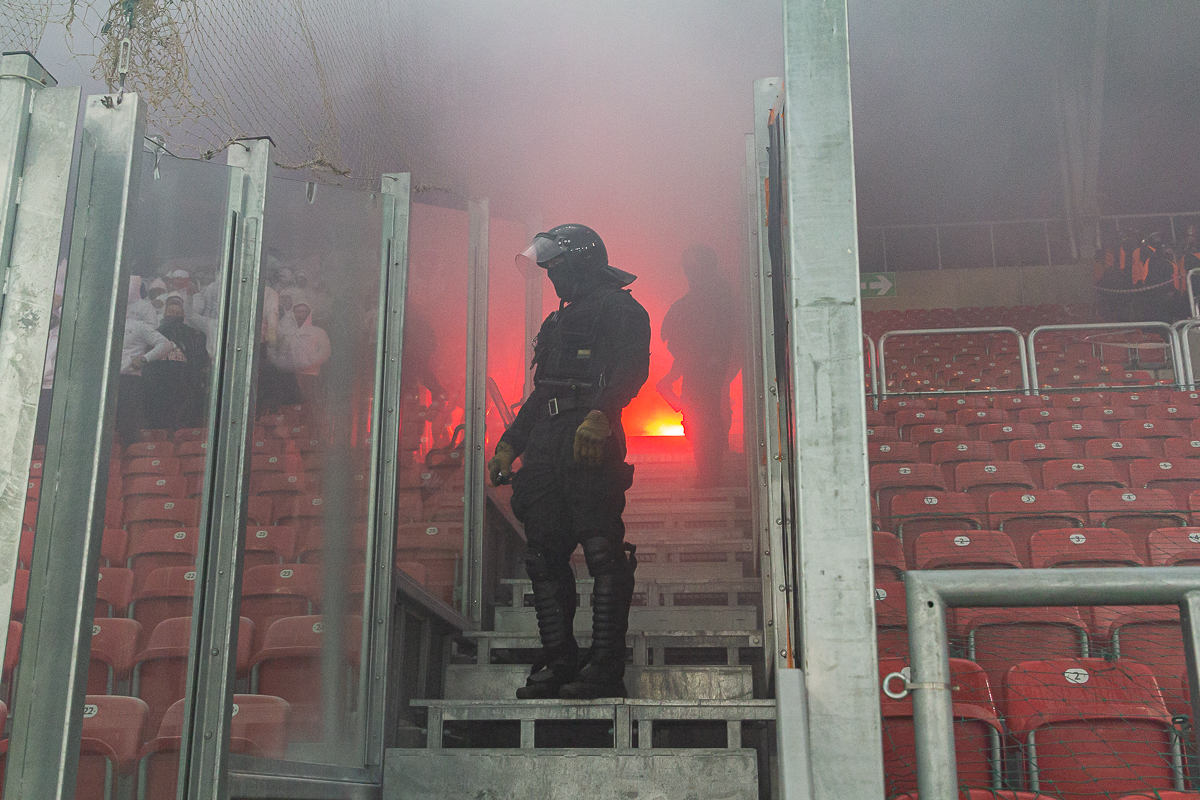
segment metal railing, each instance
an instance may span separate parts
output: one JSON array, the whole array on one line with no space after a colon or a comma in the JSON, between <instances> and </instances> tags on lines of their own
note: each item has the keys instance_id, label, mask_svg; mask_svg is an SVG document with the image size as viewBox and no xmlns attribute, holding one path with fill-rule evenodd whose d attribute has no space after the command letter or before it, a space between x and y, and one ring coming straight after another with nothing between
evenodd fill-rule
<instances>
[{"instance_id":1,"label":"metal railing","mask_svg":"<svg viewBox=\"0 0 1200 800\"><path fill-rule=\"evenodd\" d=\"M908 571L905 581L911 671L906 687L912 693L918 792L922 800L957 800L959 795L954 747L954 728L946 612L950 608L1124 605L1177 605L1180 609L1193 719L1200 719L1200 677L1196 671L1200 658L1200 568L1170 567L1009 570L998 572L979 570ZM1172 771L1176 789L1183 789L1182 747L1177 736L1172 738Z\"/></svg>"},{"instance_id":2,"label":"metal railing","mask_svg":"<svg viewBox=\"0 0 1200 800\"><path fill-rule=\"evenodd\" d=\"M1090 323L1046 325L1036 327L1028 334L1028 352L1033 355L1030 359L1030 372L1033 386L1036 390L1039 386L1036 358L1035 338L1039 332L1075 330L1125 330L1158 329L1165 331L1164 349L1170 350L1173 369L1176 386L1182 387L1182 372L1180 367L1181 355L1175 331L1171 325L1165 322L1149 321L1147 322L1119 323ZM1136 347L1138 343L1114 343L1109 344L1131 348Z\"/></svg>"},{"instance_id":3,"label":"metal railing","mask_svg":"<svg viewBox=\"0 0 1200 800\"><path fill-rule=\"evenodd\" d=\"M1200 308L1198 308L1193 283L1193 277L1200 273L1200 268L1193 268L1186 273L1186 282L1189 305L1190 314L1192 318L1200 317Z\"/></svg>"},{"instance_id":4,"label":"metal railing","mask_svg":"<svg viewBox=\"0 0 1200 800\"><path fill-rule=\"evenodd\" d=\"M890 337L901 336L986 333L1009 333L1015 336L1018 344L1018 352L1022 373L1022 387L1025 394L1031 394L1031 378L1030 365L1024 337L1018 329L1010 327L977 327L975 328L949 328L888 331L881 335L878 345L878 362L879 380L876 395L882 398L889 394L887 387L886 370L885 343ZM977 390L961 390L957 393L995 392L995 389L979 389ZM940 390L936 392L917 392L913 394L947 393ZM892 392L890 394L911 394L906 392Z\"/></svg>"},{"instance_id":5,"label":"metal railing","mask_svg":"<svg viewBox=\"0 0 1200 800\"><path fill-rule=\"evenodd\" d=\"M867 366L869 370L871 385L870 397L878 398L879 394L879 379L878 368L876 363L876 345L873 339L868 335L864 333L863 337L866 347Z\"/></svg>"},{"instance_id":6,"label":"metal railing","mask_svg":"<svg viewBox=\"0 0 1200 800\"><path fill-rule=\"evenodd\" d=\"M1182 369L1183 380L1177 380L1177 386L1186 391L1195 391L1196 386L1190 342L1190 332L1193 328L1200 327L1200 319L1194 318L1177 321L1172 327L1175 335L1179 361Z\"/></svg>"}]
</instances>

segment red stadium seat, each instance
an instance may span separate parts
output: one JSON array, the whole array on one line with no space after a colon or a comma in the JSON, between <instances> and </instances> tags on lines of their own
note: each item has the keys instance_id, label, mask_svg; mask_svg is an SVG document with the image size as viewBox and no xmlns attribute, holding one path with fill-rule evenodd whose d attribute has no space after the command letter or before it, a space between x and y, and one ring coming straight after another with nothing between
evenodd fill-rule
<instances>
[{"instance_id":1,"label":"red stadium seat","mask_svg":"<svg viewBox=\"0 0 1200 800\"><path fill-rule=\"evenodd\" d=\"M141 475L127 477L123 483L124 511L126 515L132 510L135 504L143 500L158 498L168 498L183 499L187 491L187 479L181 475L169 476L153 476Z\"/></svg>"},{"instance_id":2,"label":"red stadium seat","mask_svg":"<svg viewBox=\"0 0 1200 800\"><path fill-rule=\"evenodd\" d=\"M878 653L880 659L892 657L908 659L908 643L906 597L903 583L877 582L874 590Z\"/></svg>"},{"instance_id":3,"label":"red stadium seat","mask_svg":"<svg viewBox=\"0 0 1200 800\"><path fill-rule=\"evenodd\" d=\"M118 797L118 779L133 773L145 729L146 707L138 698L100 695L88 695L85 699L82 724L80 756L77 775L76 798Z\"/></svg>"},{"instance_id":4,"label":"red stadium seat","mask_svg":"<svg viewBox=\"0 0 1200 800\"><path fill-rule=\"evenodd\" d=\"M271 471L296 473L303 472L305 468L302 458L296 453L287 453L280 455L254 455L251 459L251 474Z\"/></svg>"},{"instance_id":5,"label":"red stadium seat","mask_svg":"<svg viewBox=\"0 0 1200 800\"><path fill-rule=\"evenodd\" d=\"M97 576L97 599L95 613L95 617L115 617L124 615L132 600L133 594L133 572L125 567L100 567Z\"/></svg>"},{"instance_id":6,"label":"red stadium seat","mask_svg":"<svg viewBox=\"0 0 1200 800\"><path fill-rule=\"evenodd\" d=\"M1107 644L1113 657L1137 662L1150 668L1159 684L1169 711L1173 714L1191 715L1190 700L1181 624L1178 608L1173 606L1097 606L1092 609L1092 630L1098 640Z\"/></svg>"},{"instance_id":7,"label":"red stadium seat","mask_svg":"<svg viewBox=\"0 0 1200 800\"><path fill-rule=\"evenodd\" d=\"M153 528L138 533L130 537L127 560L127 566L134 572L134 591L140 590L147 577L156 569L168 567L192 567L195 563L199 534L199 528Z\"/></svg>"},{"instance_id":8,"label":"red stadium seat","mask_svg":"<svg viewBox=\"0 0 1200 800\"><path fill-rule=\"evenodd\" d=\"M869 445L884 442L892 442L901 441L898 432L894 427L888 426L884 424L872 424L869 420L867 432L867 440Z\"/></svg>"},{"instance_id":9,"label":"red stadium seat","mask_svg":"<svg viewBox=\"0 0 1200 800\"><path fill-rule=\"evenodd\" d=\"M1005 532L1012 538L1022 560L1028 563L1028 542L1031 535L1040 530L1067 527L1085 527L1087 516L1081 503L1062 490L1040 490L1036 491L1005 491L992 493L987 500L989 528Z\"/></svg>"},{"instance_id":10,"label":"red stadium seat","mask_svg":"<svg viewBox=\"0 0 1200 800\"><path fill-rule=\"evenodd\" d=\"M1152 405L1147 408L1147 418L1151 420L1189 420L1200 419L1200 405L1193 403L1180 403L1174 402L1167 404L1160 404Z\"/></svg>"},{"instance_id":11,"label":"red stadium seat","mask_svg":"<svg viewBox=\"0 0 1200 800\"><path fill-rule=\"evenodd\" d=\"M1164 527L1185 527L1188 523L1188 513L1170 493L1162 489L1142 489L1138 490L1100 489L1089 494L1087 504L1092 525L1119 528L1140 541L1145 541L1152 529Z\"/></svg>"},{"instance_id":12,"label":"red stadium seat","mask_svg":"<svg viewBox=\"0 0 1200 800\"><path fill-rule=\"evenodd\" d=\"M895 441L885 441L883 442L868 442L868 459L871 464L880 463L912 463L920 461L920 456L917 446L909 442Z\"/></svg>"},{"instance_id":13,"label":"red stadium seat","mask_svg":"<svg viewBox=\"0 0 1200 800\"><path fill-rule=\"evenodd\" d=\"M1114 437L1117 431L1117 424L1100 421L1094 421L1076 420L1051 422L1048 433L1049 438L1067 441L1073 443L1075 456L1085 456L1085 441L1091 439L1104 439Z\"/></svg>"},{"instance_id":14,"label":"red stadium seat","mask_svg":"<svg viewBox=\"0 0 1200 800\"><path fill-rule=\"evenodd\" d=\"M1030 567L1038 568L1145 566L1144 556L1137 553L1129 537L1122 531L1111 528L1068 528L1053 530L1044 530L1034 534L1030 540Z\"/></svg>"},{"instance_id":15,"label":"red stadium seat","mask_svg":"<svg viewBox=\"0 0 1200 800\"><path fill-rule=\"evenodd\" d=\"M1042 482L1042 466L1045 461L1075 458L1074 447L1066 441L1050 439L1032 440L1015 440L1009 444L1008 457L1010 461L1019 461L1025 463L1029 468L1036 484Z\"/></svg>"},{"instance_id":16,"label":"red stadium seat","mask_svg":"<svg viewBox=\"0 0 1200 800\"><path fill-rule=\"evenodd\" d=\"M1005 679L1006 722L1024 750L1029 778L1038 781L1039 789L1068 800L1106 798L1149 788L1172 788L1177 776L1171 765L1173 727L1157 683L1147 666L1124 660L1113 662L1090 658L1024 662L1015 666Z\"/></svg>"},{"instance_id":17,"label":"red stadium seat","mask_svg":"<svg viewBox=\"0 0 1200 800\"><path fill-rule=\"evenodd\" d=\"M1162 441L1163 459L1173 462L1189 459L1200 459L1200 439L1192 437L1173 437Z\"/></svg>"},{"instance_id":18,"label":"red stadium seat","mask_svg":"<svg viewBox=\"0 0 1200 800\"><path fill-rule=\"evenodd\" d=\"M964 785L987 786L998 784L1002 773L1000 758L1003 727L997 716L987 676L979 666L967 660L952 658L950 662L952 713L954 720L954 743L959 784ZM890 697L884 690L897 693L912 676L906 660L899 658L883 658L879 664L881 689L880 693L886 796L891 797L898 792L916 790L915 736L911 693L900 700Z\"/></svg>"},{"instance_id":19,"label":"red stadium seat","mask_svg":"<svg viewBox=\"0 0 1200 800\"><path fill-rule=\"evenodd\" d=\"M954 485L958 491L982 497L994 491L1011 489L1031 490L1035 488L1031 471L1024 463L1016 461L1009 462L1001 461L988 462L987 461L959 463L955 468Z\"/></svg>"},{"instance_id":20,"label":"red stadium seat","mask_svg":"<svg viewBox=\"0 0 1200 800\"><path fill-rule=\"evenodd\" d=\"M1084 457L1111 461L1118 470L1120 478L1128 483L1130 462L1136 459L1159 458L1159 448L1155 441L1148 439L1128 438L1124 439L1098 439L1086 441Z\"/></svg>"},{"instance_id":21,"label":"red stadium seat","mask_svg":"<svg viewBox=\"0 0 1200 800\"><path fill-rule=\"evenodd\" d=\"M251 491L259 497L267 497L285 503L289 500L298 496L306 494L311 495L315 494L319 481L308 473L264 472L253 477Z\"/></svg>"},{"instance_id":22,"label":"red stadium seat","mask_svg":"<svg viewBox=\"0 0 1200 800\"><path fill-rule=\"evenodd\" d=\"M30 570L18 568L14 573L14 585L10 611L11 618L23 622L26 610Z\"/></svg>"},{"instance_id":23,"label":"red stadium seat","mask_svg":"<svg viewBox=\"0 0 1200 800\"><path fill-rule=\"evenodd\" d=\"M124 449L123 457L127 460L138 458L161 458L175 455L173 442L167 441L145 441L129 445Z\"/></svg>"},{"instance_id":24,"label":"red stadium seat","mask_svg":"<svg viewBox=\"0 0 1200 800\"><path fill-rule=\"evenodd\" d=\"M256 638L254 650L258 649L262 638L273 622L284 617L306 616L319 611L323 589L319 565L304 564L278 566L260 566L245 570L243 578L241 613L254 622Z\"/></svg>"},{"instance_id":25,"label":"red stadium seat","mask_svg":"<svg viewBox=\"0 0 1200 800\"><path fill-rule=\"evenodd\" d=\"M1161 528L1151 531L1148 537L1146 547L1150 566L1200 566L1200 527L1182 527L1180 528Z\"/></svg>"},{"instance_id":26,"label":"red stadium seat","mask_svg":"<svg viewBox=\"0 0 1200 800\"><path fill-rule=\"evenodd\" d=\"M260 437L256 436L251 443L251 455L279 455L283 453L284 449L282 440L271 437Z\"/></svg>"},{"instance_id":27,"label":"red stadium seat","mask_svg":"<svg viewBox=\"0 0 1200 800\"><path fill-rule=\"evenodd\" d=\"M140 475L153 476L176 476L180 474L180 459L173 457L161 456L150 458L135 458L126 462L122 470L123 477L128 478Z\"/></svg>"},{"instance_id":28,"label":"red stadium seat","mask_svg":"<svg viewBox=\"0 0 1200 800\"><path fill-rule=\"evenodd\" d=\"M923 425L947 425L950 419L946 412L933 409L901 409L895 413L893 423L903 439L907 440L906 431L914 426Z\"/></svg>"},{"instance_id":29,"label":"red stadium seat","mask_svg":"<svg viewBox=\"0 0 1200 800\"><path fill-rule=\"evenodd\" d=\"M1044 407L1048 402L1040 395L1015 395L1001 395L996 397L993 402L994 407L1009 410L1015 410L1036 409Z\"/></svg>"},{"instance_id":30,"label":"red stadium seat","mask_svg":"<svg viewBox=\"0 0 1200 800\"><path fill-rule=\"evenodd\" d=\"M891 502L893 497L901 492L922 491L946 491L946 486L939 467L924 463L901 464L884 463L872 465L870 469L870 484L872 493L880 505L881 513L886 525L891 515Z\"/></svg>"},{"instance_id":31,"label":"red stadium seat","mask_svg":"<svg viewBox=\"0 0 1200 800\"><path fill-rule=\"evenodd\" d=\"M190 428L176 430L173 437L176 447L176 454L179 455L180 445L185 443L194 442L204 443L207 439L208 432L207 428Z\"/></svg>"},{"instance_id":32,"label":"red stadium seat","mask_svg":"<svg viewBox=\"0 0 1200 800\"><path fill-rule=\"evenodd\" d=\"M281 759L286 756L287 734L290 712L289 704L280 698L263 695L234 694L233 699L233 712L230 721L230 752L264 758ZM168 798L173 796L177 789L179 758L183 729L183 701L179 700L168 709L159 726L156 737L145 744L139 752L142 778L139 797L154 798Z\"/></svg>"},{"instance_id":33,"label":"red stadium seat","mask_svg":"<svg viewBox=\"0 0 1200 800\"><path fill-rule=\"evenodd\" d=\"M923 533L918 537L914 548L916 569L979 569L1020 568L1022 563L1010 538L999 531L978 530L974 531L932 531Z\"/></svg>"},{"instance_id":34,"label":"red stadium seat","mask_svg":"<svg viewBox=\"0 0 1200 800\"><path fill-rule=\"evenodd\" d=\"M978 436L977 428L987 424L1003 424L1008 422L1010 418L1008 411L998 408L974 408L955 411L954 423L959 426L964 427Z\"/></svg>"},{"instance_id":35,"label":"red stadium seat","mask_svg":"<svg viewBox=\"0 0 1200 800\"><path fill-rule=\"evenodd\" d=\"M1043 794L1004 790L982 789L960 789L959 800L1056 800L1048 795ZM920 800L917 791L896 796L893 800ZM1173 800L1175 793L1164 793L1160 796L1165 800ZM1194 796L1188 795L1189 800L1195 800Z\"/></svg>"},{"instance_id":36,"label":"red stadium seat","mask_svg":"<svg viewBox=\"0 0 1200 800\"><path fill-rule=\"evenodd\" d=\"M875 530L873 534L873 556L876 582L885 581L890 582L902 580L906 567L902 545L897 537L890 533Z\"/></svg>"},{"instance_id":37,"label":"red stadium seat","mask_svg":"<svg viewBox=\"0 0 1200 800\"><path fill-rule=\"evenodd\" d=\"M936 407L940 410L950 413L970 409L987 409L989 406L987 398L979 395L965 395L963 396L938 398Z\"/></svg>"},{"instance_id":38,"label":"red stadium seat","mask_svg":"<svg viewBox=\"0 0 1200 800\"><path fill-rule=\"evenodd\" d=\"M1051 404L1053 408L1070 409L1080 409L1104 405L1105 399L1100 393L1080 392L1081 393L1057 394L1051 396Z\"/></svg>"},{"instance_id":39,"label":"red stadium seat","mask_svg":"<svg viewBox=\"0 0 1200 800\"><path fill-rule=\"evenodd\" d=\"M128 537L127 532L122 528L105 528L102 535L101 556L103 564L110 566L124 566L126 562L126 557Z\"/></svg>"},{"instance_id":40,"label":"red stadium seat","mask_svg":"<svg viewBox=\"0 0 1200 800\"><path fill-rule=\"evenodd\" d=\"M1162 440L1170 438L1182 438L1191 436L1190 424L1186 420L1164 419L1152 419L1143 420L1129 420L1120 424L1120 437L1151 440L1160 453L1162 446Z\"/></svg>"},{"instance_id":41,"label":"red stadium seat","mask_svg":"<svg viewBox=\"0 0 1200 800\"><path fill-rule=\"evenodd\" d=\"M138 643L142 633L140 624L135 620L120 618L96 618L93 623L87 687L87 694L103 694L126 693L122 691L117 692L130 678Z\"/></svg>"},{"instance_id":42,"label":"red stadium seat","mask_svg":"<svg viewBox=\"0 0 1200 800\"><path fill-rule=\"evenodd\" d=\"M1200 460L1183 459L1177 462L1161 459L1134 460L1130 465L1130 482L1133 488L1165 489L1176 499L1176 508L1186 508L1187 499L1192 491L1200 490Z\"/></svg>"},{"instance_id":43,"label":"red stadium seat","mask_svg":"<svg viewBox=\"0 0 1200 800\"><path fill-rule=\"evenodd\" d=\"M1132 420L1139 421L1144 418L1141 409L1137 409L1125 407L1091 407L1083 409L1080 416L1084 420L1095 420L1120 423Z\"/></svg>"},{"instance_id":44,"label":"red stadium seat","mask_svg":"<svg viewBox=\"0 0 1200 800\"><path fill-rule=\"evenodd\" d=\"M274 519L275 515L273 501L266 497L250 497L247 504L247 525L266 526L280 524L288 525L286 523L276 523Z\"/></svg>"},{"instance_id":45,"label":"red stadium seat","mask_svg":"<svg viewBox=\"0 0 1200 800\"><path fill-rule=\"evenodd\" d=\"M897 496L892 503L892 520L895 531L904 543L906 559L911 562L913 557L912 547L918 535L926 531L935 530L973 530L985 528L982 504L978 498L962 493L930 492L909 492Z\"/></svg>"},{"instance_id":46,"label":"red stadium seat","mask_svg":"<svg viewBox=\"0 0 1200 800\"><path fill-rule=\"evenodd\" d=\"M966 441L970 438L966 429L955 425L915 425L908 430L908 439L918 446L923 460L929 460L934 444L940 442L959 442Z\"/></svg>"},{"instance_id":47,"label":"red stadium seat","mask_svg":"<svg viewBox=\"0 0 1200 800\"><path fill-rule=\"evenodd\" d=\"M300 495L287 499L281 499L275 512L273 524L294 527L300 535L309 529L322 526L324 522L324 500L320 496L312 495Z\"/></svg>"},{"instance_id":48,"label":"red stadium seat","mask_svg":"<svg viewBox=\"0 0 1200 800\"><path fill-rule=\"evenodd\" d=\"M1047 489L1062 489L1082 502L1086 502L1086 498L1091 491L1102 488L1126 488L1125 482L1114 465L1106 460L1085 458L1048 461L1042 465L1042 474L1043 486Z\"/></svg>"},{"instance_id":49,"label":"red stadium seat","mask_svg":"<svg viewBox=\"0 0 1200 800\"><path fill-rule=\"evenodd\" d=\"M324 552L329 534L319 529L311 529L299 535L296 550L296 560L300 563L315 564L324 562ZM353 525L350 530L350 536L342 541L346 551L347 560L353 562L360 562L365 560L366 543L366 527L361 525Z\"/></svg>"},{"instance_id":50,"label":"red stadium seat","mask_svg":"<svg viewBox=\"0 0 1200 800\"><path fill-rule=\"evenodd\" d=\"M150 634L145 647L134 659L132 693L147 703L150 728L156 729L167 710L174 702L184 697L187 680L187 664L189 659L192 616L167 619L160 622ZM236 664L237 676L247 676L254 635L254 624L244 616L240 618Z\"/></svg>"},{"instance_id":51,"label":"red stadium seat","mask_svg":"<svg viewBox=\"0 0 1200 800\"><path fill-rule=\"evenodd\" d=\"M1039 438L1048 436L1049 425L1057 421L1072 421L1076 415L1075 411L1067 409L1045 407L1034 409L1024 409L1018 412L1018 421L1032 424L1037 428Z\"/></svg>"},{"instance_id":52,"label":"red stadium seat","mask_svg":"<svg viewBox=\"0 0 1200 800\"><path fill-rule=\"evenodd\" d=\"M191 616L195 589L196 569L187 567L169 567L156 570L147 577L145 585L133 597L130 616L140 622L145 636L150 635L163 620Z\"/></svg>"},{"instance_id":53,"label":"red stadium seat","mask_svg":"<svg viewBox=\"0 0 1200 800\"><path fill-rule=\"evenodd\" d=\"M1007 460L1009 443L1019 439L1036 439L1038 434L1035 428L1032 424L1020 422L1011 422L1002 424L988 424L980 426L978 433L980 441L992 442L995 457L1000 460Z\"/></svg>"},{"instance_id":54,"label":"red stadium seat","mask_svg":"<svg viewBox=\"0 0 1200 800\"><path fill-rule=\"evenodd\" d=\"M292 741L319 741L322 734L322 663L321 659L322 639L325 634L323 617L317 615L281 618L270 626L252 663L252 685L257 693L279 696L288 701L292 711L289 734ZM356 685L361 651L361 617L346 617L340 629L348 692Z\"/></svg>"},{"instance_id":55,"label":"red stadium seat","mask_svg":"<svg viewBox=\"0 0 1200 800\"><path fill-rule=\"evenodd\" d=\"M934 443L930 451L930 462L942 467L944 478L948 484L952 482L955 464L966 461L986 461L995 460L994 450L990 442L982 441L948 441Z\"/></svg>"},{"instance_id":56,"label":"red stadium seat","mask_svg":"<svg viewBox=\"0 0 1200 800\"><path fill-rule=\"evenodd\" d=\"M126 520L125 529L129 532L131 539L153 528L182 528L195 527L199 521L199 503L194 500L143 500L135 505Z\"/></svg>"},{"instance_id":57,"label":"red stadium seat","mask_svg":"<svg viewBox=\"0 0 1200 800\"><path fill-rule=\"evenodd\" d=\"M292 528L284 526L251 526L246 529L244 561L245 569L262 565L272 565L291 562L295 557L296 532Z\"/></svg>"},{"instance_id":58,"label":"red stadium seat","mask_svg":"<svg viewBox=\"0 0 1200 800\"><path fill-rule=\"evenodd\" d=\"M966 656L982 666L992 682L1002 681L1005 674L1015 663L1035 657L1074 657L1087 655L1089 649L1088 626L1078 609L1073 607L1051 608L1021 608L956 609L952 617L954 634L963 642Z\"/></svg>"}]
</instances>

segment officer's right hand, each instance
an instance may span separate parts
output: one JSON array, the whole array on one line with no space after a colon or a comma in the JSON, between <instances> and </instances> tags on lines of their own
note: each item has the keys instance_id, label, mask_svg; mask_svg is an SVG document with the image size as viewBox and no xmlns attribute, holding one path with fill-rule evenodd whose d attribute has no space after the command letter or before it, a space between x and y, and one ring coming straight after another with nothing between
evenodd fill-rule
<instances>
[{"instance_id":1,"label":"officer's right hand","mask_svg":"<svg viewBox=\"0 0 1200 800\"><path fill-rule=\"evenodd\" d=\"M501 441L497 446L494 457L487 462L487 467L492 485L497 487L510 481L512 464L516 457L516 453L508 443Z\"/></svg>"}]
</instances>

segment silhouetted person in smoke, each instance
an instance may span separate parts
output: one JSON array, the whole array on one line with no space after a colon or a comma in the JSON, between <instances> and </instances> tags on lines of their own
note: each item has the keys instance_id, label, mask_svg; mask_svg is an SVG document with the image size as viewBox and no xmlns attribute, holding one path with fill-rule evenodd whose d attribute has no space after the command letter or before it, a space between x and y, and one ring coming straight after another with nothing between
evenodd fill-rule
<instances>
[{"instance_id":1,"label":"silhouetted person in smoke","mask_svg":"<svg viewBox=\"0 0 1200 800\"><path fill-rule=\"evenodd\" d=\"M683 252L682 261L689 288L687 294L675 302L665 316L661 328L661 336L673 358L671 370L657 385L658 390L675 410L682 411L685 433L692 447L697 470L696 487L707 488L722 484L728 451L728 436L731 423L729 387L740 368L740 314L732 288L718 273L716 255L710 247L698 243ZM681 390L677 395L673 384L681 379Z\"/></svg>"},{"instance_id":2,"label":"silhouetted person in smoke","mask_svg":"<svg viewBox=\"0 0 1200 800\"><path fill-rule=\"evenodd\" d=\"M632 484L633 467L625 463L626 447L620 415L648 378L651 327L646 311L625 288L636 277L611 266L602 239L590 228L569 223L539 234L517 260L528 270L544 268L563 304L542 323L535 345L534 390L500 440L488 467L493 486L513 479L512 510L524 526L527 545L524 561L531 583L543 651L517 698L589 699L624 696L626 638L636 563L632 545L624 544L625 493ZM581 659L572 626L578 599L570 556L581 545L592 578L592 645ZM513 460L522 457L522 468L512 475Z\"/></svg>"}]
</instances>

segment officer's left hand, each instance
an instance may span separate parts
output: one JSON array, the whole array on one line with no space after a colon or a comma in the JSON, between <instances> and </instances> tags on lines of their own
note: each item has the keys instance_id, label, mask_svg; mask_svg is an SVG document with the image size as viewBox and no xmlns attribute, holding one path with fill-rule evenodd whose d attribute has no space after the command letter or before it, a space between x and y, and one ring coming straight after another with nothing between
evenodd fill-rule
<instances>
[{"instance_id":1,"label":"officer's left hand","mask_svg":"<svg viewBox=\"0 0 1200 800\"><path fill-rule=\"evenodd\" d=\"M577 428L574 444L574 456L575 460L589 466L599 466L603 459L606 441L612 435L612 430L605 414L598 410L592 410L581 425Z\"/></svg>"}]
</instances>

